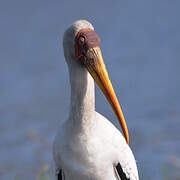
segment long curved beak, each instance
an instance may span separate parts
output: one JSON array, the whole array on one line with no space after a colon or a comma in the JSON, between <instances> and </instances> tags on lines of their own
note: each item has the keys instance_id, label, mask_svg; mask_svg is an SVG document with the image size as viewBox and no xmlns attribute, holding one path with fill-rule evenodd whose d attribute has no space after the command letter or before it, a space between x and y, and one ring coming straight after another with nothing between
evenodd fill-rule
<instances>
[{"instance_id":1,"label":"long curved beak","mask_svg":"<svg viewBox=\"0 0 180 180\"><path fill-rule=\"evenodd\" d=\"M88 49L84 60L84 63L87 69L102 91L106 97L115 113L118 119L125 137L127 143L129 144L129 136L127 126L119 103L110 80L104 63L102 56L100 47L96 46L98 47L95 47Z\"/></svg>"}]
</instances>

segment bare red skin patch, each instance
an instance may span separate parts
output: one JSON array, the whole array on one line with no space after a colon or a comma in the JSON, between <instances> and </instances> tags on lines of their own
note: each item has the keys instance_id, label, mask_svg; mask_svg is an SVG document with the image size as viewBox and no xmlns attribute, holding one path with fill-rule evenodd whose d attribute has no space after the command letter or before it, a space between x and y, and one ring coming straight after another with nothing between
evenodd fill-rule
<instances>
[{"instance_id":1,"label":"bare red skin patch","mask_svg":"<svg viewBox=\"0 0 180 180\"><path fill-rule=\"evenodd\" d=\"M75 54L77 59L81 59L86 53L89 48L91 48L95 47L100 46L100 40L97 34L94 30L90 29L83 29L79 31L76 36L75 41Z\"/></svg>"}]
</instances>

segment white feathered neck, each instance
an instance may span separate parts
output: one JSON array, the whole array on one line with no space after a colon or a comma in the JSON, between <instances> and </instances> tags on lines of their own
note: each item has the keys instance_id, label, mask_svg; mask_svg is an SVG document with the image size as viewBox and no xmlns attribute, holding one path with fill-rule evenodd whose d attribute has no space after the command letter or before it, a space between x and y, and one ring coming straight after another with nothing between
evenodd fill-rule
<instances>
[{"instance_id":1,"label":"white feathered neck","mask_svg":"<svg viewBox=\"0 0 180 180\"><path fill-rule=\"evenodd\" d=\"M80 20L75 22L66 30L64 34L63 41L64 53L66 61L68 65L69 75L71 87L71 96L70 107L69 120L72 125L73 123L73 127L77 126L82 127L86 123L86 127L89 119L90 120L92 115L95 110L95 100L94 85L94 81L90 75L87 70L75 57L75 38L76 34L82 29L87 28L95 29L93 27L88 21L84 20Z\"/></svg>"}]
</instances>

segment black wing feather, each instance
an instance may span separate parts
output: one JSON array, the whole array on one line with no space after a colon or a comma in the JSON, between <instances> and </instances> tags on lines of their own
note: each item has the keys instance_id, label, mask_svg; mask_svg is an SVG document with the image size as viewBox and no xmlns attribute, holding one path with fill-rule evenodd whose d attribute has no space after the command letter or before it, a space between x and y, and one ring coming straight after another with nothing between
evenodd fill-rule
<instances>
[{"instance_id":1,"label":"black wing feather","mask_svg":"<svg viewBox=\"0 0 180 180\"><path fill-rule=\"evenodd\" d=\"M63 180L63 171L60 169L57 175L57 180Z\"/></svg>"},{"instance_id":2,"label":"black wing feather","mask_svg":"<svg viewBox=\"0 0 180 180\"><path fill-rule=\"evenodd\" d=\"M115 164L115 172L118 177L118 180L131 180L125 176L127 175L123 172L123 170L121 166L119 162L116 166Z\"/></svg>"},{"instance_id":3,"label":"black wing feather","mask_svg":"<svg viewBox=\"0 0 180 180\"><path fill-rule=\"evenodd\" d=\"M118 180L131 180L125 176L127 175L123 172L123 170L121 166L119 162L115 167L115 171L117 176L118 176ZM62 170L60 169L57 175L58 180L63 180L64 175Z\"/></svg>"}]
</instances>

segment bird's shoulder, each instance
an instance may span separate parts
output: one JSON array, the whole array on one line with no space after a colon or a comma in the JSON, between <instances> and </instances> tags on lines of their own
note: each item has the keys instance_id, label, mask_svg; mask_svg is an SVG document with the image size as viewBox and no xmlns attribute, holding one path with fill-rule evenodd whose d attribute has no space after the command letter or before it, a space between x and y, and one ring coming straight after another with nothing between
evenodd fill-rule
<instances>
[{"instance_id":1,"label":"bird's shoulder","mask_svg":"<svg viewBox=\"0 0 180 180\"><path fill-rule=\"evenodd\" d=\"M126 142L124 137L121 133L119 129L116 128L114 124L105 117L99 113L97 112L96 111L95 117L95 121L93 129L97 131L95 132L99 134L99 137L102 137L103 139L111 142L111 145L115 144L117 147L117 142L122 148Z\"/></svg>"},{"instance_id":2,"label":"bird's shoulder","mask_svg":"<svg viewBox=\"0 0 180 180\"><path fill-rule=\"evenodd\" d=\"M103 142L103 146L105 150L106 147L111 148L111 152L113 153L113 162L116 164L120 163L121 166L123 171L130 180L138 180L138 173L135 159L130 147L126 142L125 138L124 137L121 133L119 129L118 129L107 119L99 113L96 113L97 128L101 130L97 131L97 132L101 132L99 134L99 136L103 136L102 139L107 142Z\"/></svg>"},{"instance_id":3,"label":"bird's shoulder","mask_svg":"<svg viewBox=\"0 0 180 180\"><path fill-rule=\"evenodd\" d=\"M64 122L60 124L57 129L58 129L58 130L54 138L52 146L52 151L54 160L56 167L61 167L61 153L63 149L64 143L64 138L65 140L64 135L65 135L64 130Z\"/></svg>"}]
</instances>

